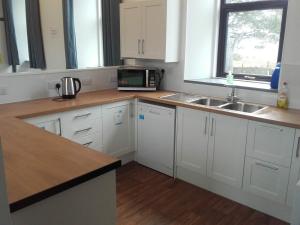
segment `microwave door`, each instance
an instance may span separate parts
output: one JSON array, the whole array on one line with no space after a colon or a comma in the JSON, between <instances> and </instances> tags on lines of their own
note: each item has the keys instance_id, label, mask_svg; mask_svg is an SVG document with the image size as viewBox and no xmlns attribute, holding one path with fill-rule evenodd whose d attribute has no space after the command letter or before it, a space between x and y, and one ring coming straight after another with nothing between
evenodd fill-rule
<instances>
[{"instance_id":1,"label":"microwave door","mask_svg":"<svg viewBox=\"0 0 300 225\"><path fill-rule=\"evenodd\" d=\"M131 71L123 71L119 72L118 77L118 86L122 88L142 88L146 87L146 82L147 84L146 77L141 71L133 70Z\"/></svg>"}]
</instances>

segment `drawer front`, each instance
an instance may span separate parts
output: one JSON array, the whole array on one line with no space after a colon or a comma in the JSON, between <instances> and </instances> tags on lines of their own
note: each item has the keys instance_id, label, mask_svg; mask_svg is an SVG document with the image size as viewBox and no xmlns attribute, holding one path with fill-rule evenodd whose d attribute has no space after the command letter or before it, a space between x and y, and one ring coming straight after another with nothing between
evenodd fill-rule
<instances>
[{"instance_id":1,"label":"drawer front","mask_svg":"<svg viewBox=\"0 0 300 225\"><path fill-rule=\"evenodd\" d=\"M97 133L102 135L102 122L101 118L97 118L93 120L85 120L85 122L76 123L71 123L71 125L66 125L66 123L63 123L62 126L62 130L63 136L69 139L74 140L75 140L81 137L93 134L93 133Z\"/></svg>"},{"instance_id":2,"label":"drawer front","mask_svg":"<svg viewBox=\"0 0 300 225\"><path fill-rule=\"evenodd\" d=\"M290 167L291 163L295 133L295 129L279 126L268 124L256 122L250 122L248 128L247 151L247 156L279 165L287 167Z\"/></svg>"},{"instance_id":3,"label":"drawer front","mask_svg":"<svg viewBox=\"0 0 300 225\"><path fill-rule=\"evenodd\" d=\"M90 121L94 121L98 118L101 118L102 114L102 110L101 106L96 106L98 107L94 107L77 110L72 111L63 113L62 116L62 118L64 125L68 126L73 127L73 126L79 129L81 128L85 128L87 123Z\"/></svg>"},{"instance_id":4,"label":"drawer front","mask_svg":"<svg viewBox=\"0 0 300 225\"><path fill-rule=\"evenodd\" d=\"M249 192L256 195L275 201L279 202L283 204L286 202L286 196L288 185L289 173L289 169L284 167L278 166L273 164L247 157L246 156L245 172L244 177L244 189Z\"/></svg>"},{"instance_id":5,"label":"drawer front","mask_svg":"<svg viewBox=\"0 0 300 225\"><path fill-rule=\"evenodd\" d=\"M72 140L73 141L86 147L97 151L101 151L101 153L103 149L102 142L102 137L101 135L97 133L95 133L85 136L83 136L79 138Z\"/></svg>"}]
</instances>

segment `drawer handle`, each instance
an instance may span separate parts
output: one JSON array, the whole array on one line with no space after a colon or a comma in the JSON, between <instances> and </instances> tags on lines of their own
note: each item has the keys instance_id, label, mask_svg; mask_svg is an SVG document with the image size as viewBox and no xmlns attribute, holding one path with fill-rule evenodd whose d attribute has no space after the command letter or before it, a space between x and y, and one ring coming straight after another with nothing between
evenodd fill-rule
<instances>
[{"instance_id":1,"label":"drawer handle","mask_svg":"<svg viewBox=\"0 0 300 225\"><path fill-rule=\"evenodd\" d=\"M279 169L279 168L267 165L262 163L256 162L256 165L259 166L270 169L276 171L280 170Z\"/></svg>"},{"instance_id":2,"label":"drawer handle","mask_svg":"<svg viewBox=\"0 0 300 225\"><path fill-rule=\"evenodd\" d=\"M296 152L296 157L299 158L300 154L300 136L298 139L297 151Z\"/></svg>"},{"instance_id":3,"label":"drawer handle","mask_svg":"<svg viewBox=\"0 0 300 225\"><path fill-rule=\"evenodd\" d=\"M93 141L83 144L83 146L88 147L92 144L93 144Z\"/></svg>"},{"instance_id":4,"label":"drawer handle","mask_svg":"<svg viewBox=\"0 0 300 225\"><path fill-rule=\"evenodd\" d=\"M86 117L88 117L92 114L91 113L87 113L87 114L78 115L74 117L74 119L78 119Z\"/></svg>"},{"instance_id":5,"label":"drawer handle","mask_svg":"<svg viewBox=\"0 0 300 225\"><path fill-rule=\"evenodd\" d=\"M86 129L76 131L73 133L78 134L86 132L88 132L93 129L91 127Z\"/></svg>"}]
</instances>

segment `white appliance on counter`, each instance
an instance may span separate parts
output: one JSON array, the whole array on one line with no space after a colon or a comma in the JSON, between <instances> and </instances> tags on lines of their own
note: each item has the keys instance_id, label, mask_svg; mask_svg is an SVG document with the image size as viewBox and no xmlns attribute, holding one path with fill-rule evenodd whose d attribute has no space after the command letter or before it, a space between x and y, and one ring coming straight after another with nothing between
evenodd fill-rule
<instances>
[{"instance_id":1,"label":"white appliance on counter","mask_svg":"<svg viewBox=\"0 0 300 225\"><path fill-rule=\"evenodd\" d=\"M138 118L137 131L138 135L137 142L137 161L141 164L163 173L170 176L174 176L175 146L175 118L176 112L175 108L142 102L138 102Z\"/></svg>"},{"instance_id":2,"label":"white appliance on counter","mask_svg":"<svg viewBox=\"0 0 300 225\"><path fill-rule=\"evenodd\" d=\"M300 212L299 214L300 210L300 181L299 181L296 188L295 193L294 206L292 212L291 225L300 225Z\"/></svg>"}]
</instances>

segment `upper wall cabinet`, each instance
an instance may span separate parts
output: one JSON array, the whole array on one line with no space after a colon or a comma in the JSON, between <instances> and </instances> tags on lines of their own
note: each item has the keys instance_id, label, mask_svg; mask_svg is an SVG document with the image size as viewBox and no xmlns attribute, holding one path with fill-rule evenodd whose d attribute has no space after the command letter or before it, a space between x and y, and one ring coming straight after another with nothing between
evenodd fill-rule
<instances>
[{"instance_id":1,"label":"upper wall cabinet","mask_svg":"<svg viewBox=\"0 0 300 225\"><path fill-rule=\"evenodd\" d=\"M124 3L120 4L121 54L122 58L153 59L156 60L162 60L166 62L177 62L179 54L179 35L180 13L180 0L150 0L148 1L144 1Z\"/></svg>"}]
</instances>

